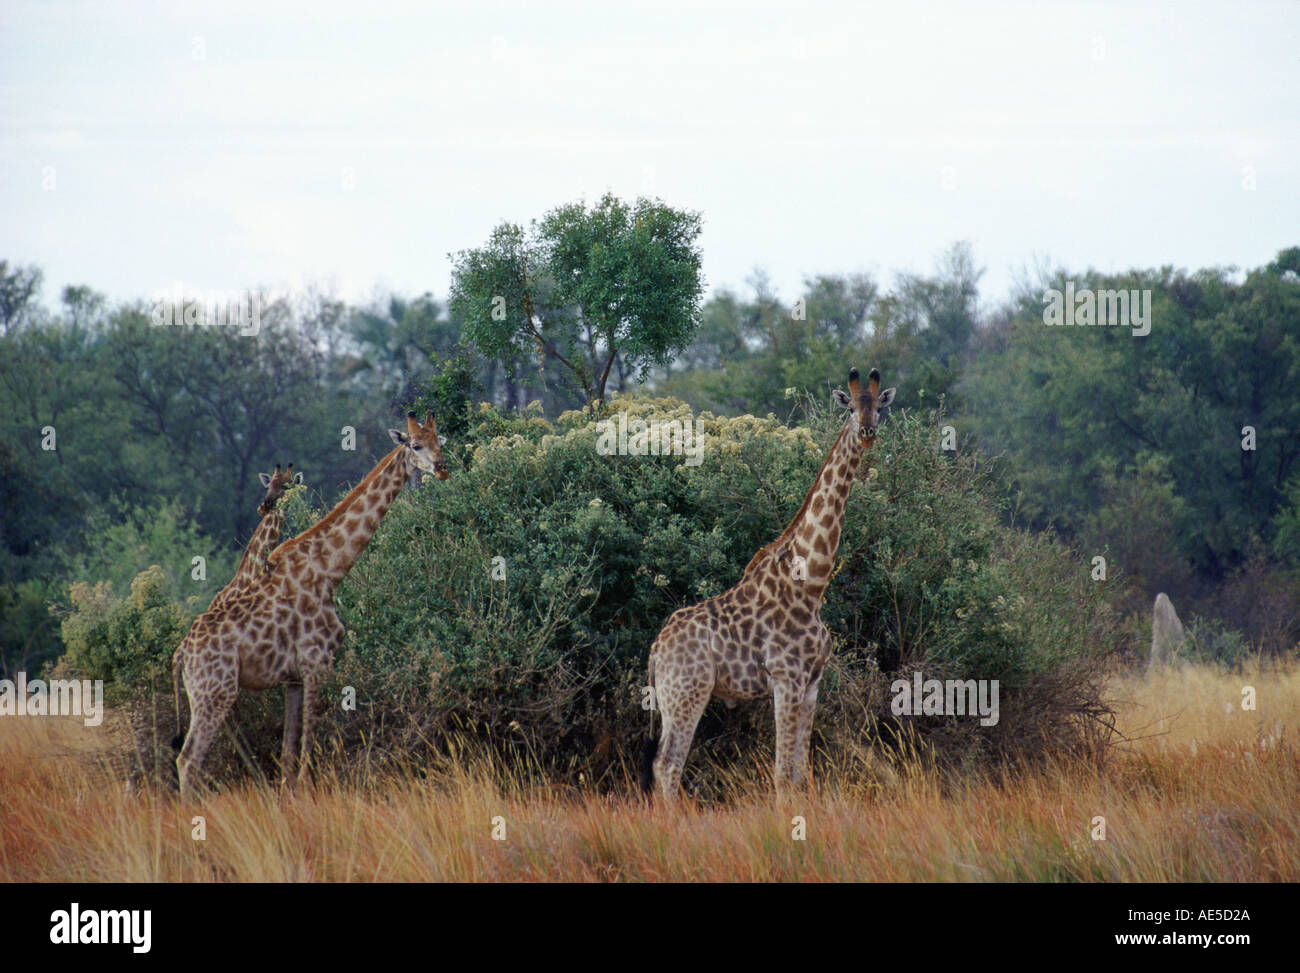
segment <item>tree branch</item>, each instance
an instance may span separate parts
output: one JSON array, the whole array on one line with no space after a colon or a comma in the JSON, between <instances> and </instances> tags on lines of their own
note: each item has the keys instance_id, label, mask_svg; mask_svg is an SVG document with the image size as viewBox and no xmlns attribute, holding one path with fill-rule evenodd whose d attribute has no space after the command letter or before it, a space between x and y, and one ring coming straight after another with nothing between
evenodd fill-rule
<instances>
[{"instance_id":1,"label":"tree branch","mask_svg":"<svg viewBox=\"0 0 1300 973\"><path fill-rule=\"evenodd\" d=\"M589 400L593 399L592 390L590 384L583 372L576 367L558 351L554 344L547 340L536 326L534 320L531 298L526 288L523 297L527 327L545 352L553 356L577 376L582 385L583 390Z\"/></svg>"}]
</instances>

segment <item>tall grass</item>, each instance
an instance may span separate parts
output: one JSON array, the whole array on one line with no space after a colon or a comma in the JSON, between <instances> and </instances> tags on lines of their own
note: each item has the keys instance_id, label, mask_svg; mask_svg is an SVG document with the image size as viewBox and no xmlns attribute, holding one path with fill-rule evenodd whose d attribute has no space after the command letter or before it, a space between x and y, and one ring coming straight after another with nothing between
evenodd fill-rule
<instances>
[{"instance_id":1,"label":"tall grass","mask_svg":"<svg viewBox=\"0 0 1300 973\"><path fill-rule=\"evenodd\" d=\"M1243 676L1194 667L1117 678L1111 686L1125 742L1102 761L1068 760L1021 771L940 777L915 756L888 760L866 751L818 767L818 784L808 792L777 798L770 789L762 756L736 767L724 801L645 805L631 786L612 796L547 782L526 763L507 768L464 751L435 766L333 776L290 793L250 782L186 802L169 792L127 787L119 755L128 744L123 727L84 728L76 721L18 718L0 720L0 881L1113 881L1300 881L1300 761L1293 733L1300 724L1300 669L1248 670ZM1258 709L1242 710L1242 686L1255 686ZM207 832L204 841L192 837L199 815ZM800 817L807 837L794 839Z\"/></svg>"}]
</instances>

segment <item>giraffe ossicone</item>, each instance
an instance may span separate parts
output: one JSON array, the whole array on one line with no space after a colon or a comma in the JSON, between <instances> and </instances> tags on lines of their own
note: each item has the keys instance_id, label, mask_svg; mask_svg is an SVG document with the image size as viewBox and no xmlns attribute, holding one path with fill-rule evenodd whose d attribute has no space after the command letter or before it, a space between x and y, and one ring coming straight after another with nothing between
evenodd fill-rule
<instances>
[{"instance_id":1,"label":"giraffe ossicone","mask_svg":"<svg viewBox=\"0 0 1300 973\"><path fill-rule=\"evenodd\" d=\"M179 683L183 679L191 707L191 722L176 762L182 794L193 791L205 757L240 690L259 690L286 686L285 721L280 760L283 783L306 774L319 693L345 631L332 605L333 593L367 545L387 510L418 471L443 480L449 478L436 425L430 413L422 425L411 411L404 430L388 430L396 446L318 523L268 552L260 569L252 564L242 583L196 619L176 654L173 665L179 723Z\"/></svg>"},{"instance_id":2,"label":"giraffe ossicone","mask_svg":"<svg viewBox=\"0 0 1300 973\"><path fill-rule=\"evenodd\" d=\"M807 775L813 718L821 676L833 645L820 613L838 547L846 502L863 454L874 444L880 410L892 403L896 389L881 390L879 370L872 368L865 388L855 367L849 374L848 393L836 389L833 399L849 411L845 423L798 512L779 537L754 555L737 584L720 595L672 613L651 647L648 675L656 710L662 721L661 736L648 738L643 756L642 787L649 793L657 782L664 799L674 800L679 792L682 770L700 719L710 698L721 698L728 706L772 695L776 727L775 781L778 787L802 784Z\"/></svg>"}]
</instances>

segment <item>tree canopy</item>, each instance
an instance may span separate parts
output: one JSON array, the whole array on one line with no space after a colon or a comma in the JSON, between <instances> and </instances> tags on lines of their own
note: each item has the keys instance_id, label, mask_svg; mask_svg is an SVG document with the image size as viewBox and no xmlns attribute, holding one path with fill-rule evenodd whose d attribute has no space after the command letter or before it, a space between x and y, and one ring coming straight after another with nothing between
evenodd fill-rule
<instances>
[{"instance_id":1,"label":"tree canopy","mask_svg":"<svg viewBox=\"0 0 1300 973\"><path fill-rule=\"evenodd\" d=\"M468 339L487 357L506 355L513 364L533 354L559 362L567 382L579 390L585 403L602 403L615 362L632 371L665 365L690 343L699 325L699 305L703 287L700 250L695 242L701 228L700 214L672 209L656 199L639 198L631 205L608 193L591 207L579 202L554 208L527 229L510 222L499 224L483 247L455 253L450 304Z\"/></svg>"}]
</instances>

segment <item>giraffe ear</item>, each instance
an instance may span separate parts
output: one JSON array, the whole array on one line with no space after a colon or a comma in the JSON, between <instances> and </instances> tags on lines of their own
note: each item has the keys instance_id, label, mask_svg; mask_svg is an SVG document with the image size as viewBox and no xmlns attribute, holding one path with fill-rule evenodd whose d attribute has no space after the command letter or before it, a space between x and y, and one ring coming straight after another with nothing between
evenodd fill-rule
<instances>
[{"instance_id":1,"label":"giraffe ear","mask_svg":"<svg viewBox=\"0 0 1300 973\"><path fill-rule=\"evenodd\" d=\"M293 476L293 483L301 485L304 481L303 475L300 471Z\"/></svg>"},{"instance_id":2,"label":"giraffe ear","mask_svg":"<svg viewBox=\"0 0 1300 973\"><path fill-rule=\"evenodd\" d=\"M833 400L843 408L847 408L851 406L851 401L848 395L842 390L837 389L833 391L832 396Z\"/></svg>"},{"instance_id":3,"label":"giraffe ear","mask_svg":"<svg viewBox=\"0 0 1300 973\"><path fill-rule=\"evenodd\" d=\"M408 441L407 435L402 431L395 429L389 429L388 432L394 443L398 445L406 445Z\"/></svg>"},{"instance_id":4,"label":"giraffe ear","mask_svg":"<svg viewBox=\"0 0 1300 973\"><path fill-rule=\"evenodd\" d=\"M445 436L440 435L438 436L439 446L441 447L446 445L447 440Z\"/></svg>"},{"instance_id":5,"label":"giraffe ear","mask_svg":"<svg viewBox=\"0 0 1300 973\"><path fill-rule=\"evenodd\" d=\"M892 402L895 395L896 389L891 387L882 392L876 404L878 409L888 407Z\"/></svg>"},{"instance_id":6,"label":"giraffe ear","mask_svg":"<svg viewBox=\"0 0 1300 973\"><path fill-rule=\"evenodd\" d=\"M259 481L264 488L268 488L271 480L270 474L266 473L259 473L258 476Z\"/></svg>"}]
</instances>

